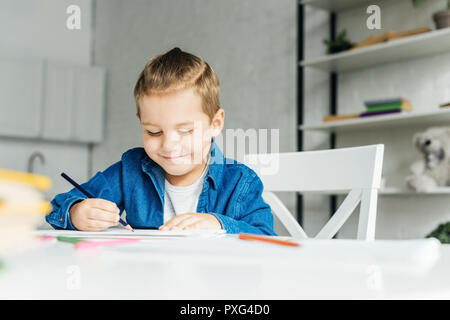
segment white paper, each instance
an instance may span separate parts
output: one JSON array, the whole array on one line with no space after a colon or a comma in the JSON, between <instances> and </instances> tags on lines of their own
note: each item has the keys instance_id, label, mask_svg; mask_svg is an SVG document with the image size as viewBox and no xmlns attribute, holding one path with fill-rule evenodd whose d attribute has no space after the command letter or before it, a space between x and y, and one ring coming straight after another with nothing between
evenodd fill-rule
<instances>
[{"instance_id":1,"label":"white paper","mask_svg":"<svg viewBox=\"0 0 450 320\"><path fill-rule=\"evenodd\" d=\"M66 236L71 237L94 238L138 238L142 239L157 238L173 238L196 237L217 237L225 234L225 230L208 229L200 230L177 230L165 231L154 229L134 229L135 232L120 228L111 228L100 232L72 231L74 230L36 230L34 235L45 236Z\"/></svg>"}]
</instances>

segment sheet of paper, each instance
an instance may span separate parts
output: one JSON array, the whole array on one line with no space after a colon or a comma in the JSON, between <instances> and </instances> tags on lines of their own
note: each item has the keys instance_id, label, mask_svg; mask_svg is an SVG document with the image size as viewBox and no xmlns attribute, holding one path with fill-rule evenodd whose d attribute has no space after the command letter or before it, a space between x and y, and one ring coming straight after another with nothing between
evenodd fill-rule
<instances>
[{"instance_id":1,"label":"sheet of paper","mask_svg":"<svg viewBox=\"0 0 450 320\"><path fill-rule=\"evenodd\" d=\"M163 231L155 229L134 229L134 232L120 228L112 228L99 232L74 231L70 230L36 230L34 235L45 236L67 236L71 237L94 238L139 238L143 239L156 238L173 238L196 237L217 237L225 234L225 230L216 230L212 229L200 230L183 230Z\"/></svg>"}]
</instances>

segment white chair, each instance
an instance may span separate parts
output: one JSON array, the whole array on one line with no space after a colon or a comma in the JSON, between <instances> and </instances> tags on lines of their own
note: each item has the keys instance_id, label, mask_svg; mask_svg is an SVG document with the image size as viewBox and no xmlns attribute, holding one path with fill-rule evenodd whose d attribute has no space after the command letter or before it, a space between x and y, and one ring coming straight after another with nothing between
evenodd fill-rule
<instances>
[{"instance_id":1,"label":"white chair","mask_svg":"<svg viewBox=\"0 0 450 320\"><path fill-rule=\"evenodd\" d=\"M316 236L317 239L331 239L339 230L360 202L360 210L357 234L357 239L364 240L374 240L378 191L380 187L384 148L384 144L366 146L316 151L264 154L251 154L245 155L243 162L257 172L263 183L264 187L263 198L271 207L272 211L293 237L301 239L309 238L291 213L274 193L284 191L289 192L311 192L350 191L339 208Z\"/></svg>"}]
</instances>

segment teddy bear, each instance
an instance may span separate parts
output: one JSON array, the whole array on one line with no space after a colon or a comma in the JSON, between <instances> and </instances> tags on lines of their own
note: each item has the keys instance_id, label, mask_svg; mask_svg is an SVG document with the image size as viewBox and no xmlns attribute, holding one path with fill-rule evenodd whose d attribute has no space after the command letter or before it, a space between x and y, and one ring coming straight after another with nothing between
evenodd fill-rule
<instances>
[{"instance_id":1,"label":"teddy bear","mask_svg":"<svg viewBox=\"0 0 450 320\"><path fill-rule=\"evenodd\" d=\"M406 183L408 187L418 192L428 192L437 187L441 187L450 186L450 127L431 127L424 131L416 133L413 137L413 143L418 150L423 156L422 160L413 163L410 168L412 174L406 178Z\"/></svg>"}]
</instances>

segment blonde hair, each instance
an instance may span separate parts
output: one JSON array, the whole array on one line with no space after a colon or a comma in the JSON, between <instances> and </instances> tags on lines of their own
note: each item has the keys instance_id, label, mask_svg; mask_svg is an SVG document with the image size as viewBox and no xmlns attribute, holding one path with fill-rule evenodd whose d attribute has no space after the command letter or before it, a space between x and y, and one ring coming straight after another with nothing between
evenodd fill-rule
<instances>
[{"instance_id":1,"label":"blonde hair","mask_svg":"<svg viewBox=\"0 0 450 320\"><path fill-rule=\"evenodd\" d=\"M151 58L138 78L134 90L134 94L138 116L140 116L139 103L140 99L144 96L154 94L158 95L174 93L179 90L194 88L194 91L202 98L202 109L208 115L211 120L220 108L219 96L220 96L219 80L213 69L201 58L195 55L182 51L177 47L165 53L157 55Z\"/></svg>"}]
</instances>

